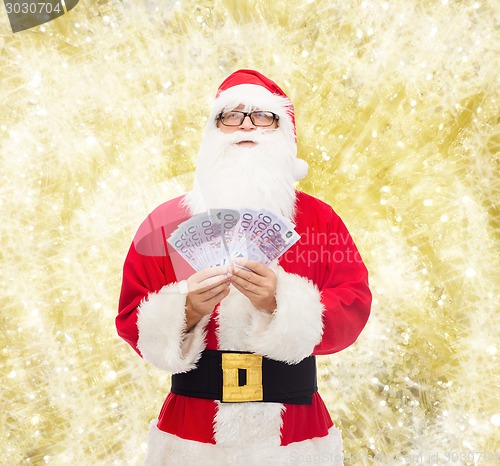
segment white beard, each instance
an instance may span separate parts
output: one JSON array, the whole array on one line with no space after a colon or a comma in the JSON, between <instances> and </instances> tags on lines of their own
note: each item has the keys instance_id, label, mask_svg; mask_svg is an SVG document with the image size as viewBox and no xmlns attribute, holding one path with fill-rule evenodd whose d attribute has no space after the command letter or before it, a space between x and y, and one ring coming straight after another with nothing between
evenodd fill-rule
<instances>
[{"instance_id":1,"label":"white beard","mask_svg":"<svg viewBox=\"0 0 500 466\"><path fill-rule=\"evenodd\" d=\"M207 130L199 152L194 190L186 195L185 204L193 214L216 208L230 208L234 209L249 208L257 210L265 209L293 220L295 199L294 180L292 168L297 146L279 130L257 130L250 132L239 131L227 134L214 127ZM234 143L249 140L258 143L251 147L240 147Z\"/></svg>"}]
</instances>

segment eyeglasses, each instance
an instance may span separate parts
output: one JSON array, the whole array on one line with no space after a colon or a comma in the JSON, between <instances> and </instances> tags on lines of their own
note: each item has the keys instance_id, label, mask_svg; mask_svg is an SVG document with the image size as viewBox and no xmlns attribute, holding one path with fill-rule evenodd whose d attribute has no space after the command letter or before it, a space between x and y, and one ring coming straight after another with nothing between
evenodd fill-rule
<instances>
[{"instance_id":1,"label":"eyeglasses","mask_svg":"<svg viewBox=\"0 0 500 466\"><path fill-rule=\"evenodd\" d=\"M254 111L250 112L234 111L226 112L218 114L217 119L225 126L239 126L243 124L245 118L246 118L248 115L253 125L261 127L271 126L275 121L279 120L279 116L272 112L266 111Z\"/></svg>"}]
</instances>

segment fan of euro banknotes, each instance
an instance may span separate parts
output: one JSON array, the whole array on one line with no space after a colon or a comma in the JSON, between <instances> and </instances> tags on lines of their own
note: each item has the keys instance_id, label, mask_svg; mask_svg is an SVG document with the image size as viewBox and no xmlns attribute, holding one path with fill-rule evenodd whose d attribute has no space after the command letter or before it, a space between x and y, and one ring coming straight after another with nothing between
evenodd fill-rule
<instances>
[{"instance_id":1,"label":"fan of euro banknotes","mask_svg":"<svg viewBox=\"0 0 500 466\"><path fill-rule=\"evenodd\" d=\"M289 220L265 210L256 211L249 209L236 210L228 209L216 209L195 215L182 223L178 227L170 236L167 241L196 271L212 266L231 265L237 258L246 258L254 260L266 265L277 259L299 240L300 236L295 230L295 225Z\"/></svg>"}]
</instances>

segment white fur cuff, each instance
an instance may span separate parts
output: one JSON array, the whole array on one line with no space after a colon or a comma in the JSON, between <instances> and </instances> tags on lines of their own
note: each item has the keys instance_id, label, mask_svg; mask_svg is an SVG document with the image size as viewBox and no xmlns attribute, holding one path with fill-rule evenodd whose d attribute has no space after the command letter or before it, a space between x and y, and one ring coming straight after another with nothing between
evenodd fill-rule
<instances>
[{"instance_id":1,"label":"white fur cuff","mask_svg":"<svg viewBox=\"0 0 500 466\"><path fill-rule=\"evenodd\" d=\"M181 291L177 283L164 286L158 293L151 293L141 303L138 309L138 319L137 324L139 332L138 347L144 359L159 368L175 374L188 371L194 368L205 346L205 328L209 320L209 316L204 316L190 332L185 333L185 304L186 296Z\"/></svg>"},{"instance_id":2,"label":"white fur cuff","mask_svg":"<svg viewBox=\"0 0 500 466\"><path fill-rule=\"evenodd\" d=\"M277 309L272 315L262 312L253 314L249 337L251 351L258 353L273 359L295 364L312 354L314 348L321 340L323 331L322 314L324 309L320 299L320 292L316 286L307 279L298 275L286 272L279 266L276 271L278 280L276 294Z\"/></svg>"}]
</instances>

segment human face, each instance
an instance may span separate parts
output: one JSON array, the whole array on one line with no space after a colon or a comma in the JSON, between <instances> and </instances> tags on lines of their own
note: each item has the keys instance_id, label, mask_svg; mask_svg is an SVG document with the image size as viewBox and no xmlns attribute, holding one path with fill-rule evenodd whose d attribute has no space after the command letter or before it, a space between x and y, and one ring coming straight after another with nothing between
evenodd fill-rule
<instances>
[{"instance_id":1,"label":"human face","mask_svg":"<svg viewBox=\"0 0 500 466\"><path fill-rule=\"evenodd\" d=\"M253 124L249 116L246 116L241 124L237 126L224 126L218 119L216 124L220 131L226 134L230 134L239 131L250 132L255 131L258 127ZM253 147L258 143L251 141L241 141L236 144L240 147ZM276 119L271 126L266 126L265 129L276 129L278 126L278 120ZM241 104L232 110L239 111L244 111L245 106Z\"/></svg>"}]
</instances>

